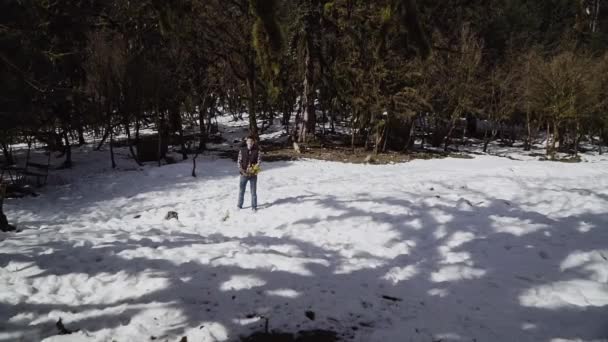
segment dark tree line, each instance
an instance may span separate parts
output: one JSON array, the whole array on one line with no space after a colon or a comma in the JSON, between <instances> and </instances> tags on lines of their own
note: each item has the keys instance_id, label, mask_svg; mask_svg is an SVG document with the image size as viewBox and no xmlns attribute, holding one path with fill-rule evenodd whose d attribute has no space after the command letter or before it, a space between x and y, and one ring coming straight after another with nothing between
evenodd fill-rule
<instances>
[{"instance_id":1,"label":"dark tree line","mask_svg":"<svg viewBox=\"0 0 608 342\"><path fill-rule=\"evenodd\" d=\"M497 138L509 143L522 140L527 150L544 136L549 157L560 149L576 154L582 141L605 145L608 141L608 6L600 0L465 0L461 1L423 0L178 0L174 1L150 0L135 1L118 0L33 0L1 2L0 9L0 143L5 160L11 161L10 144L40 140L65 157L65 167L71 167L71 144L85 144L91 134L101 139L97 147L109 146L113 166L113 144L116 134L125 134L134 160L141 127L155 127L161 139L178 139L185 159L189 152L203 151L217 115L231 115L237 118L248 112L250 133L257 136L280 118L294 141L309 142L335 132L337 127L350 127L350 144L379 152L389 149L403 151L413 148L415 142L447 149L469 137L478 137L488 143ZM187 131L197 131L196 146L183 139Z\"/></svg>"}]
</instances>

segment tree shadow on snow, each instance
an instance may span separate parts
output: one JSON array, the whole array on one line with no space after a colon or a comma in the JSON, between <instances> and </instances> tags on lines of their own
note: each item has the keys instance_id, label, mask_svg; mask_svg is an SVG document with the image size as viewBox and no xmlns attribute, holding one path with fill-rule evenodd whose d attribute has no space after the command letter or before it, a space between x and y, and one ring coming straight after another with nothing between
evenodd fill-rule
<instances>
[{"instance_id":1,"label":"tree shadow on snow","mask_svg":"<svg viewBox=\"0 0 608 342\"><path fill-rule=\"evenodd\" d=\"M551 217L534 210L531 203L522 204L484 195L482 203L472 203L465 199L423 198L415 194L409 194L415 201L369 194L361 195L364 201L403 210L377 211L360 205L361 200L344 200L337 196L309 194L276 200L272 206L308 202L337 214L325 217L311 217L288 223L301 229L301 235L235 237L218 234L211 236L174 232L170 234L152 229L135 238L127 235L96 245L74 240L25 244L15 253L0 252L0 266L6 272L21 272L25 269L11 270L12 264L31 269L27 278L28 284L54 286L52 280L76 277L91 281L103 276L122 274L125 279L146 276L163 284L149 289L138 282L137 294L101 303L84 295L62 304L61 288L44 300L26 294L14 303L4 298L0 303L0 331L30 342L56 334L54 318L61 317L67 326L80 329L90 335L112 328L119 332L121 327L141 323L139 319L157 308L176 312L177 318L155 316L160 326L143 327L153 338L178 340L180 336L207 332L221 340L217 329L225 332L227 340L257 341L268 320L269 332L289 333L317 329L336 332L341 340L390 340L396 336L403 340L421 341L444 340L509 341L523 337L525 341L551 341L557 338L591 340L608 338L607 301L600 298L565 303L576 286L608 296L607 287L593 288L592 279L598 280L597 265L581 256L599 252L608 240L605 228L606 214L590 212L561 218ZM311 237L315 234L352 234L352 244L326 245ZM382 251L357 247L367 239L382 239ZM180 250L208 251L218 249L217 256L207 258ZM437 189L450 185L435 183ZM582 222L589 228L580 230Z\"/></svg>"}]
</instances>

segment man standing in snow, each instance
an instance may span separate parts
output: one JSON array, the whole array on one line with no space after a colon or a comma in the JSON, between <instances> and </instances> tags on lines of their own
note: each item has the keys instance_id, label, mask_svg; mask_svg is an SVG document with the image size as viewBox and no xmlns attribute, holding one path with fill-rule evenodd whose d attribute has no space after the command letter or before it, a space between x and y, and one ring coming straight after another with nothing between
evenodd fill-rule
<instances>
[{"instance_id":1,"label":"man standing in snow","mask_svg":"<svg viewBox=\"0 0 608 342\"><path fill-rule=\"evenodd\" d=\"M242 210L247 182L251 183L250 184L252 210L257 212L257 174L256 169L259 170L261 160L258 147L254 137L249 135L246 140L246 146L240 149L238 157L238 163L240 174L240 182L238 204L238 208Z\"/></svg>"}]
</instances>

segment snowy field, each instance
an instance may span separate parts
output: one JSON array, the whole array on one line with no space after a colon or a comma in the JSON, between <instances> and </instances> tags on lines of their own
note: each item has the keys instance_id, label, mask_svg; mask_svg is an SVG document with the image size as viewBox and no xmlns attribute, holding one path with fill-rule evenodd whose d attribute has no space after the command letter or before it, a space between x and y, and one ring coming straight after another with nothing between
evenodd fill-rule
<instances>
[{"instance_id":1,"label":"snowy field","mask_svg":"<svg viewBox=\"0 0 608 342\"><path fill-rule=\"evenodd\" d=\"M191 162L160 167L139 167L127 159L127 151L118 149L120 171L109 169L107 153L83 149L74 153L75 170L53 171L53 181L39 197L7 201L5 211L10 220L24 231L0 236L0 341L178 341L185 335L190 342L239 341L239 337L263 330L267 319L270 329L291 332L314 329L335 330L344 341L382 342L403 341L608 341L608 160L589 155L579 164L513 160L484 155L471 160L445 159L379 166L310 161L264 163L258 186L260 211L236 210L237 174L234 162L211 156L199 157L198 178L191 178ZM72 335L59 335L55 324L60 317L67 328L80 330ZM164 221L167 211L178 211L179 221Z\"/></svg>"}]
</instances>

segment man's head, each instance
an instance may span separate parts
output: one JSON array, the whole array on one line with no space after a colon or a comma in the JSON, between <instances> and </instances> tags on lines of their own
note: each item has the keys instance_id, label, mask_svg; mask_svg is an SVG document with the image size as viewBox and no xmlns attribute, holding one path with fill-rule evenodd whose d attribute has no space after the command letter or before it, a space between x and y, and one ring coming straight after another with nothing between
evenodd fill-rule
<instances>
[{"instance_id":1,"label":"man's head","mask_svg":"<svg viewBox=\"0 0 608 342\"><path fill-rule=\"evenodd\" d=\"M248 149L250 150L253 149L253 148L255 144L255 138L252 136L248 136L246 140L246 144Z\"/></svg>"}]
</instances>

